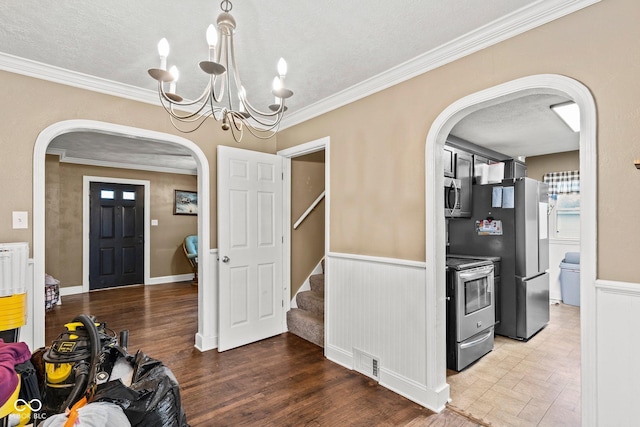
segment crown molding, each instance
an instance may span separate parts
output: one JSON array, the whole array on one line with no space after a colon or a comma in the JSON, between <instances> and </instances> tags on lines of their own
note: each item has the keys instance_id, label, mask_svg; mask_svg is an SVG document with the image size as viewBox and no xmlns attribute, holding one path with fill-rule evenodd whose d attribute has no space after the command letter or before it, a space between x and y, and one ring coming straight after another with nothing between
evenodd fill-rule
<instances>
[{"instance_id":1,"label":"crown molding","mask_svg":"<svg viewBox=\"0 0 640 427\"><path fill-rule=\"evenodd\" d=\"M142 102L155 105L160 105L157 92L81 73L4 53L0 52L0 70L8 71L14 73L49 81L70 86L92 91Z\"/></svg>"},{"instance_id":2,"label":"crown molding","mask_svg":"<svg viewBox=\"0 0 640 427\"><path fill-rule=\"evenodd\" d=\"M139 170L153 172L189 175L197 175L197 169L190 170L186 169L140 164L130 164L117 162L82 158L68 156L65 149L55 148L47 148L46 154L55 155L59 156L59 161L62 163L67 163L101 167L107 167L123 169Z\"/></svg>"},{"instance_id":3,"label":"crown molding","mask_svg":"<svg viewBox=\"0 0 640 427\"><path fill-rule=\"evenodd\" d=\"M597 3L602 0L539 0L530 6L523 8L439 47L416 57L393 68L293 113L284 118L280 125L280 131L293 126L400 83L532 29ZM156 91L141 88L49 65L0 52L0 70L6 71L96 92L129 99L154 105L161 105Z\"/></svg>"},{"instance_id":4,"label":"crown molding","mask_svg":"<svg viewBox=\"0 0 640 427\"><path fill-rule=\"evenodd\" d=\"M490 23L384 72L302 109L291 113L283 118L280 126L280 130L296 125L378 92L471 54L577 11L599 2L602 0L540 0L530 6L523 8Z\"/></svg>"}]
</instances>

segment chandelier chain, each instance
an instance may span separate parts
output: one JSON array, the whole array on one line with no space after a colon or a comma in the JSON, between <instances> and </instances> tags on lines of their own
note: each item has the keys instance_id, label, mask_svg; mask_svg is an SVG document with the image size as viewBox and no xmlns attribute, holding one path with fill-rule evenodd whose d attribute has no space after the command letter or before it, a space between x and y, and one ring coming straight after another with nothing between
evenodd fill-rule
<instances>
[{"instance_id":1,"label":"chandelier chain","mask_svg":"<svg viewBox=\"0 0 640 427\"><path fill-rule=\"evenodd\" d=\"M220 5L221 8L224 12L229 13L232 9L233 8L232 4L230 0L223 0Z\"/></svg>"}]
</instances>

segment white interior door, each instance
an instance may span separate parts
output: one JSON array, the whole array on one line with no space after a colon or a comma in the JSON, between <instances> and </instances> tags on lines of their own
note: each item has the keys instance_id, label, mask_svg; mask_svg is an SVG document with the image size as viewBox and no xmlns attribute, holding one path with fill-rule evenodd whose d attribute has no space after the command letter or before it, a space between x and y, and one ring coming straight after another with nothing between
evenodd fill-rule
<instances>
[{"instance_id":1,"label":"white interior door","mask_svg":"<svg viewBox=\"0 0 640 427\"><path fill-rule=\"evenodd\" d=\"M276 335L283 332L283 267L282 251L283 239L282 210L282 158L275 155L222 146L218 146L218 208L219 296L219 337L218 350L223 351Z\"/></svg>"}]
</instances>

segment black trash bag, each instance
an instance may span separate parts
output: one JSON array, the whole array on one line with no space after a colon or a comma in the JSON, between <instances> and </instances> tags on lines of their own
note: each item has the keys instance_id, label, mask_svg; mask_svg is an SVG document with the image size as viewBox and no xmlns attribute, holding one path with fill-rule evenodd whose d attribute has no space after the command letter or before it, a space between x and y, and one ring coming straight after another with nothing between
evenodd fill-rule
<instances>
[{"instance_id":1,"label":"black trash bag","mask_svg":"<svg viewBox=\"0 0 640 427\"><path fill-rule=\"evenodd\" d=\"M42 399L40 392L40 388L38 381L36 369L30 360L14 366L16 373L20 375L21 383L19 394L19 399L21 399L29 405L32 409L29 422L34 422L34 413L39 411L42 408L35 405L41 405Z\"/></svg>"},{"instance_id":2,"label":"black trash bag","mask_svg":"<svg viewBox=\"0 0 640 427\"><path fill-rule=\"evenodd\" d=\"M41 400L40 389L37 376L36 369L30 360L15 366L15 372L21 376L21 386L19 394L19 398L20 398L28 402L34 399Z\"/></svg>"},{"instance_id":3,"label":"black trash bag","mask_svg":"<svg viewBox=\"0 0 640 427\"><path fill-rule=\"evenodd\" d=\"M133 427L189 427L181 402L178 383L170 369L157 360L149 357L140 351L133 356L125 356L133 368L133 379L130 387L125 386L120 380L110 381L99 385L91 401L101 401L113 403L121 407Z\"/></svg>"}]
</instances>

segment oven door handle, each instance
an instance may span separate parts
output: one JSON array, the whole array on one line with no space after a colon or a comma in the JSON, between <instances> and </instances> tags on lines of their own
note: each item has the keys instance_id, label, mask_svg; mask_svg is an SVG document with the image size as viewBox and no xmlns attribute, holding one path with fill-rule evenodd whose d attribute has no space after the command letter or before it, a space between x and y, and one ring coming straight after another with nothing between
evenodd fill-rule
<instances>
[{"instance_id":1,"label":"oven door handle","mask_svg":"<svg viewBox=\"0 0 640 427\"><path fill-rule=\"evenodd\" d=\"M486 269L478 270L470 272L463 272L459 273L459 278L466 281L469 281L485 277L492 274L493 272L493 266L488 266Z\"/></svg>"},{"instance_id":2,"label":"oven door handle","mask_svg":"<svg viewBox=\"0 0 640 427\"><path fill-rule=\"evenodd\" d=\"M490 338L492 330L492 328L489 328L489 329L485 335L475 340L460 345L460 348L463 349L476 345Z\"/></svg>"}]
</instances>

